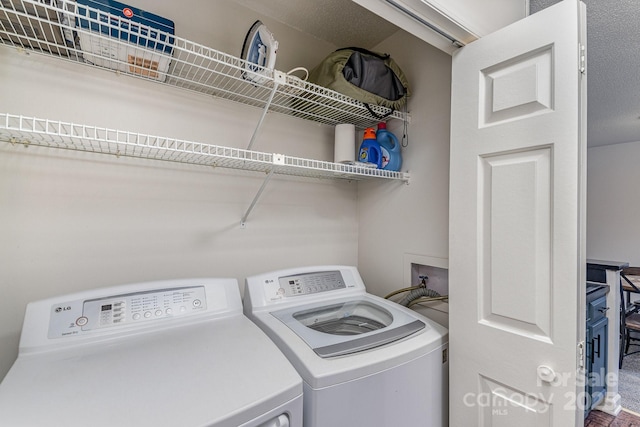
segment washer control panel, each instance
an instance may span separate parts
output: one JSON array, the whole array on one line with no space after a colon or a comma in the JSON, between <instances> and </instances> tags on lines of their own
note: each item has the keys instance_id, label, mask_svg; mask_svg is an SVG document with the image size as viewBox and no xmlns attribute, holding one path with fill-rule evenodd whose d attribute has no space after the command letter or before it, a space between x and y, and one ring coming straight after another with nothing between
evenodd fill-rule
<instances>
[{"instance_id":1,"label":"washer control panel","mask_svg":"<svg viewBox=\"0 0 640 427\"><path fill-rule=\"evenodd\" d=\"M279 285L278 293L282 296L288 297L292 296L307 295L346 288L345 281L340 271L326 271L301 274L283 277L278 277Z\"/></svg>"},{"instance_id":2,"label":"washer control panel","mask_svg":"<svg viewBox=\"0 0 640 427\"><path fill-rule=\"evenodd\" d=\"M76 301L54 305L51 309L48 337L53 338L75 335L94 330L139 324L167 318L194 314L206 310L206 294L203 286L193 286L195 287L174 288L111 296L97 299Z\"/></svg>"}]
</instances>

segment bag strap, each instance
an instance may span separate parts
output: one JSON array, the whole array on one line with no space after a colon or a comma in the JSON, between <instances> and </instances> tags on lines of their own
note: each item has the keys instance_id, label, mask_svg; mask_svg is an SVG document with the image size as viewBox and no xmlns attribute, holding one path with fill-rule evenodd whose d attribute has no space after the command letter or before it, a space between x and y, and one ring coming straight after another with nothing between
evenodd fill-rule
<instances>
[{"instance_id":1,"label":"bag strap","mask_svg":"<svg viewBox=\"0 0 640 427\"><path fill-rule=\"evenodd\" d=\"M388 113L382 114L383 115L378 114L372 110L368 103L364 103L363 101L363 104L370 113L371 115L380 120L384 119L388 117L392 114L394 113L395 109L391 109Z\"/></svg>"},{"instance_id":2,"label":"bag strap","mask_svg":"<svg viewBox=\"0 0 640 427\"><path fill-rule=\"evenodd\" d=\"M345 48L341 48L336 50L336 52L344 50L351 50L376 57L382 60L386 60L390 58L390 54L382 54L370 51L364 48L354 47L347 47Z\"/></svg>"}]
</instances>

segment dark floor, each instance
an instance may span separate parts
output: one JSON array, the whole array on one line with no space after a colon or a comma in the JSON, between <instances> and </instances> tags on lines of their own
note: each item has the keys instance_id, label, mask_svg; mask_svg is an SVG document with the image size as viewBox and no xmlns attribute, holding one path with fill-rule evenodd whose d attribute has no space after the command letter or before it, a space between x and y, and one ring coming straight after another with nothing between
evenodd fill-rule
<instances>
[{"instance_id":1,"label":"dark floor","mask_svg":"<svg viewBox=\"0 0 640 427\"><path fill-rule=\"evenodd\" d=\"M592 411L586 419L584 426L587 427L640 427L640 415L629 412L623 411L616 417L600 411Z\"/></svg>"}]
</instances>

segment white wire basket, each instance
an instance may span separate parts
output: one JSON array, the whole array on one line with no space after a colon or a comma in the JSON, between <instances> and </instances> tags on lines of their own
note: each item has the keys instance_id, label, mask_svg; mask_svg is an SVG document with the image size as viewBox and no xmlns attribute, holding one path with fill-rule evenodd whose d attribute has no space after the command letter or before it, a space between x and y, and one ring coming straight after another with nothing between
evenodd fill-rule
<instances>
[{"instance_id":1,"label":"white wire basket","mask_svg":"<svg viewBox=\"0 0 640 427\"><path fill-rule=\"evenodd\" d=\"M193 164L305 177L356 180L375 178L409 181L409 173L384 170L355 165L329 162L222 146L112 129L16 115L0 113L0 140L14 144L32 145L89 152Z\"/></svg>"},{"instance_id":2,"label":"white wire basket","mask_svg":"<svg viewBox=\"0 0 640 427\"><path fill-rule=\"evenodd\" d=\"M272 69L257 70L263 76L258 83L245 78L247 63L241 59L179 37L159 29L139 24L131 24L116 16L69 0L0 0L0 43L42 54L99 68L114 70L135 77L229 100L308 120L330 125L349 122L360 128L375 126L379 119L373 117L362 103L339 93ZM380 106L371 106L376 114L402 120L409 119L407 114Z\"/></svg>"}]
</instances>

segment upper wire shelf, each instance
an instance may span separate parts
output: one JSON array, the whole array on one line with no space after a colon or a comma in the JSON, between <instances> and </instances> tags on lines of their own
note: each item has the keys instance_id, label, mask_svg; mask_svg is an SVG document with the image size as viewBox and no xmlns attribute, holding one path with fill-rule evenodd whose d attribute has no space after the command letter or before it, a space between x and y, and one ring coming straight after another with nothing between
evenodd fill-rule
<instances>
[{"instance_id":1,"label":"upper wire shelf","mask_svg":"<svg viewBox=\"0 0 640 427\"><path fill-rule=\"evenodd\" d=\"M0 113L0 140L16 144L33 145L125 156L236 169L305 177L356 180L372 178L383 178L408 182L410 174L361 166L307 159L280 154L268 153L183 140L78 124Z\"/></svg>"},{"instance_id":2,"label":"upper wire shelf","mask_svg":"<svg viewBox=\"0 0 640 427\"><path fill-rule=\"evenodd\" d=\"M360 128L373 127L379 120L370 114L362 103L339 93L305 81L293 75L254 66L239 58L187 40L161 30L134 23L94 8L79 4L71 0L0 0L0 43L22 49L100 68L114 70L139 78L233 101L304 119L331 125L350 122ZM392 112L387 107L370 106L376 114L383 116ZM394 111L387 118L409 119L406 113ZM246 71L248 65L254 67L255 73Z\"/></svg>"}]
</instances>

